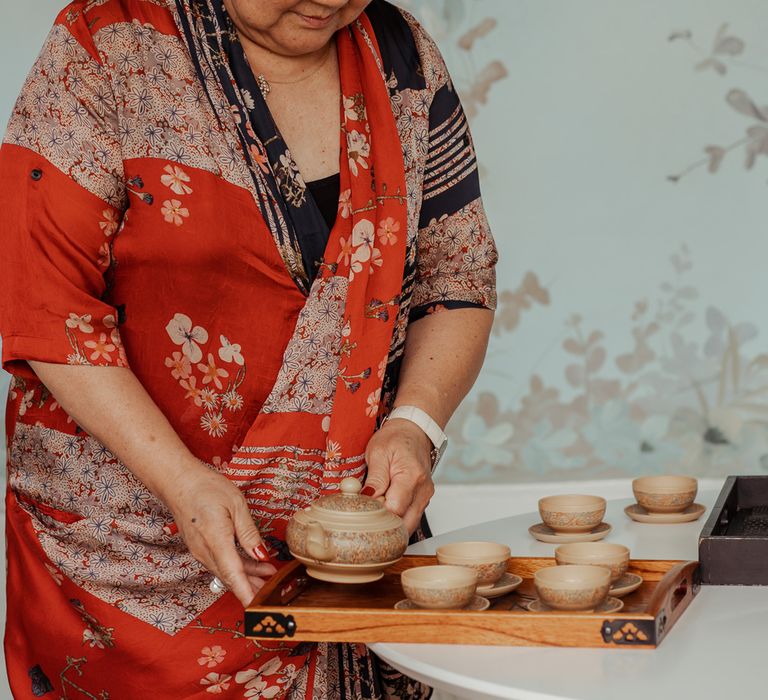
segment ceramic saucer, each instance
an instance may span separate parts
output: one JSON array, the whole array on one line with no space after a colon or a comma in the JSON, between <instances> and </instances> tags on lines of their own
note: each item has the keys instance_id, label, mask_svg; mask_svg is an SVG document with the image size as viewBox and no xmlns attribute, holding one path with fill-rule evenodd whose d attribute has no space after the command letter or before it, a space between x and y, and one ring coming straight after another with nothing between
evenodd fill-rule
<instances>
[{"instance_id":1,"label":"ceramic saucer","mask_svg":"<svg viewBox=\"0 0 768 700\"><path fill-rule=\"evenodd\" d=\"M624 511L630 519L639 522L646 523L669 524L683 523L697 520L706 511L706 507L702 504L694 503L681 512L671 513L651 513L636 503L626 506Z\"/></svg>"},{"instance_id":2,"label":"ceramic saucer","mask_svg":"<svg viewBox=\"0 0 768 700\"><path fill-rule=\"evenodd\" d=\"M471 602L460 610L473 611L485 611L490 605L490 601L486 598L476 594ZM418 610L434 612L446 612L446 609L432 610L419 607L409 599L404 599L395 604L394 608L398 610Z\"/></svg>"},{"instance_id":3,"label":"ceramic saucer","mask_svg":"<svg viewBox=\"0 0 768 700\"><path fill-rule=\"evenodd\" d=\"M505 573L496 583L490 586L478 587L477 592L486 598L495 598L506 594L514 590L521 584L523 579L516 575L509 573Z\"/></svg>"},{"instance_id":4,"label":"ceramic saucer","mask_svg":"<svg viewBox=\"0 0 768 700\"><path fill-rule=\"evenodd\" d=\"M617 580L609 591L609 595L615 597L622 597L634 591L642 585L643 581L642 577L636 574L629 573L625 573L622 577Z\"/></svg>"},{"instance_id":5,"label":"ceramic saucer","mask_svg":"<svg viewBox=\"0 0 768 700\"><path fill-rule=\"evenodd\" d=\"M553 612L583 614L606 614L620 611L623 607L623 602L617 598L613 597L608 597L596 607L593 613L589 613L580 611L568 611L556 610L545 605L538 598L527 605L527 609L531 612Z\"/></svg>"},{"instance_id":6,"label":"ceramic saucer","mask_svg":"<svg viewBox=\"0 0 768 700\"><path fill-rule=\"evenodd\" d=\"M611 532L612 528L608 523L603 522L591 531L580 533L561 533L557 532L543 523L537 523L529 528L529 533L536 539L543 542L557 544L576 542L588 542L600 540L607 536Z\"/></svg>"}]
</instances>

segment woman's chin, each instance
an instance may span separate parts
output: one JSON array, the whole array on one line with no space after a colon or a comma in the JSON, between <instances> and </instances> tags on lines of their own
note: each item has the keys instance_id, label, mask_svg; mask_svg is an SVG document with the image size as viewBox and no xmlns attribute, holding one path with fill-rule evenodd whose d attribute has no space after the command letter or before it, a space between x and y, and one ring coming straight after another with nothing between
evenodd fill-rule
<instances>
[{"instance_id":1,"label":"woman's chin","mask_svg":"<svg viewBox=\"0 0 768 700\"><path fill-rule=\"evenodd\" d=\"M282 41L276 42L279 53L285 56L299 57L306 56L320 52L327 48L328 44L332 39L335 31L327 29L319 30L302 29L296 32L288 39Z\"/></svg>"}]
</instances>

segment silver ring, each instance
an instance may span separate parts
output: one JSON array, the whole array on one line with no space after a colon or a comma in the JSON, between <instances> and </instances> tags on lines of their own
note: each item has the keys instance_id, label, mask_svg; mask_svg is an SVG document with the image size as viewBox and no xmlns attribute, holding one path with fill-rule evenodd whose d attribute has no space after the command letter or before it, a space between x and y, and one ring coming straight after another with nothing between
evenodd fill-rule
<instances>
[{"instance_id":1,"label":"silver ring","mask_svg":"<svg viewBox=\"0 0 768 700\"><path fill-rule=\"evenodd\" d=\"M213 577L210 582L209 587L212 593L217 594L225 592L227 589L223 582L217 577Z\"/></svg>"}]
</instances>

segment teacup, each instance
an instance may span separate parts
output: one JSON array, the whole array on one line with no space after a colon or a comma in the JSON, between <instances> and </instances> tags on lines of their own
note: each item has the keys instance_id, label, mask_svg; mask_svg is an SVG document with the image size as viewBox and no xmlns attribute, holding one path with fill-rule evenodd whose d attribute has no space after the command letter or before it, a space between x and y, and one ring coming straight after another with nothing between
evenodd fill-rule
<instances>
[{"instance_id":1,"label":"teacup","mask_svg":"<svg viewBox=\"0 0 768 700\"><path fill-rule=\"evenodd\" d=\"M558 495L541 498L538 503L539 511L543 522L557 532L570 533L590 532L602 522L606 508L606 500L601 497L585 495Z\"/></svg>"},{"instance_id":2,"label":"teacup","mask_svg":"<svg viewBox=\"0 0 768 700\"><path fill-rule=\"evenodd\" d=\"M560 566L548 567L537 570L534 575L534 584L540 599L545 605L557 610L592 612L607 596L611 582L611 570L603 567L584 565L564 565Z\"/></svg>"},{"instance_id":3,"label":"teacup","mask_svg":"<svg viewBox=\"0 0 768 700\"><path fill-rule=\"evenodd\" d=\"M638 504L650 513L673 513L683 511L694 502L697 492L698 484L695 478L684 476L651 476L634 479L632 484L633 492Z\"/></svg>"},{"instance_id":4,"label":"teacup","mask_svg":"<svg viewBox=\"0 0 768 700\"><path fill-rule=\"evenodd\" d=\"M406 596L419 607L429 609L460 609L468 605L474 597L477 585L477 574L473 569L461 566L439 565L410 568L401 573L401 584Z\"/></svg>"},{"instance_id":5,"label":"teacup","mask_svg":"<svg viewBox=\"0 0 768 700\"><path fill-rule=\"evenodd\" d=\"M461 566L473 569L477 575L477 584L479 588L492 586L506 573L507 561L512 554L508 546L492 542L471 541L446 544L437 548L436 555L439 564Z\"/></svg>"},{"instance_id":6,"label":"teacup","mask_svg":"<svg viewBox=\"0 0 768 700\"><path fill-rule=\"evenodd\" d=\"M611 571L611 582L615 582L625 574L628 568L630 553L629 549L624 545L601 542L585 542L581 543L569 543L558 546L555 550L555 558L558 565L584 565L606 567Z\"/></svg>"}]
</instances>

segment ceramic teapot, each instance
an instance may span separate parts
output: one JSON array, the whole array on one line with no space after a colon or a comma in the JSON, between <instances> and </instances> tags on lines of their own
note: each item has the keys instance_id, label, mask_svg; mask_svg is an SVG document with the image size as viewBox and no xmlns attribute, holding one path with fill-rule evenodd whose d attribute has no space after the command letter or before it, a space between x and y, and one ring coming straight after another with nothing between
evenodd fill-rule
<instances>
[{"instance_id":1,"label":"ceramic teapot","mask_svg":"<svg viewBox=\"0 0 768 700\"><path fill-rule=\"evenodd\" d=\"M341 481L340 492L320 497L308 507L295 513L287 525L286 539L291 554L305 565L309 575L322 580L345 583L363 583L377 580L383 576L383 571L401 558L408 545L408 533L401 518L387 510L380 500L360 494L362 486L359 480L349 477Z\"/></svg>"}]
</instances>

